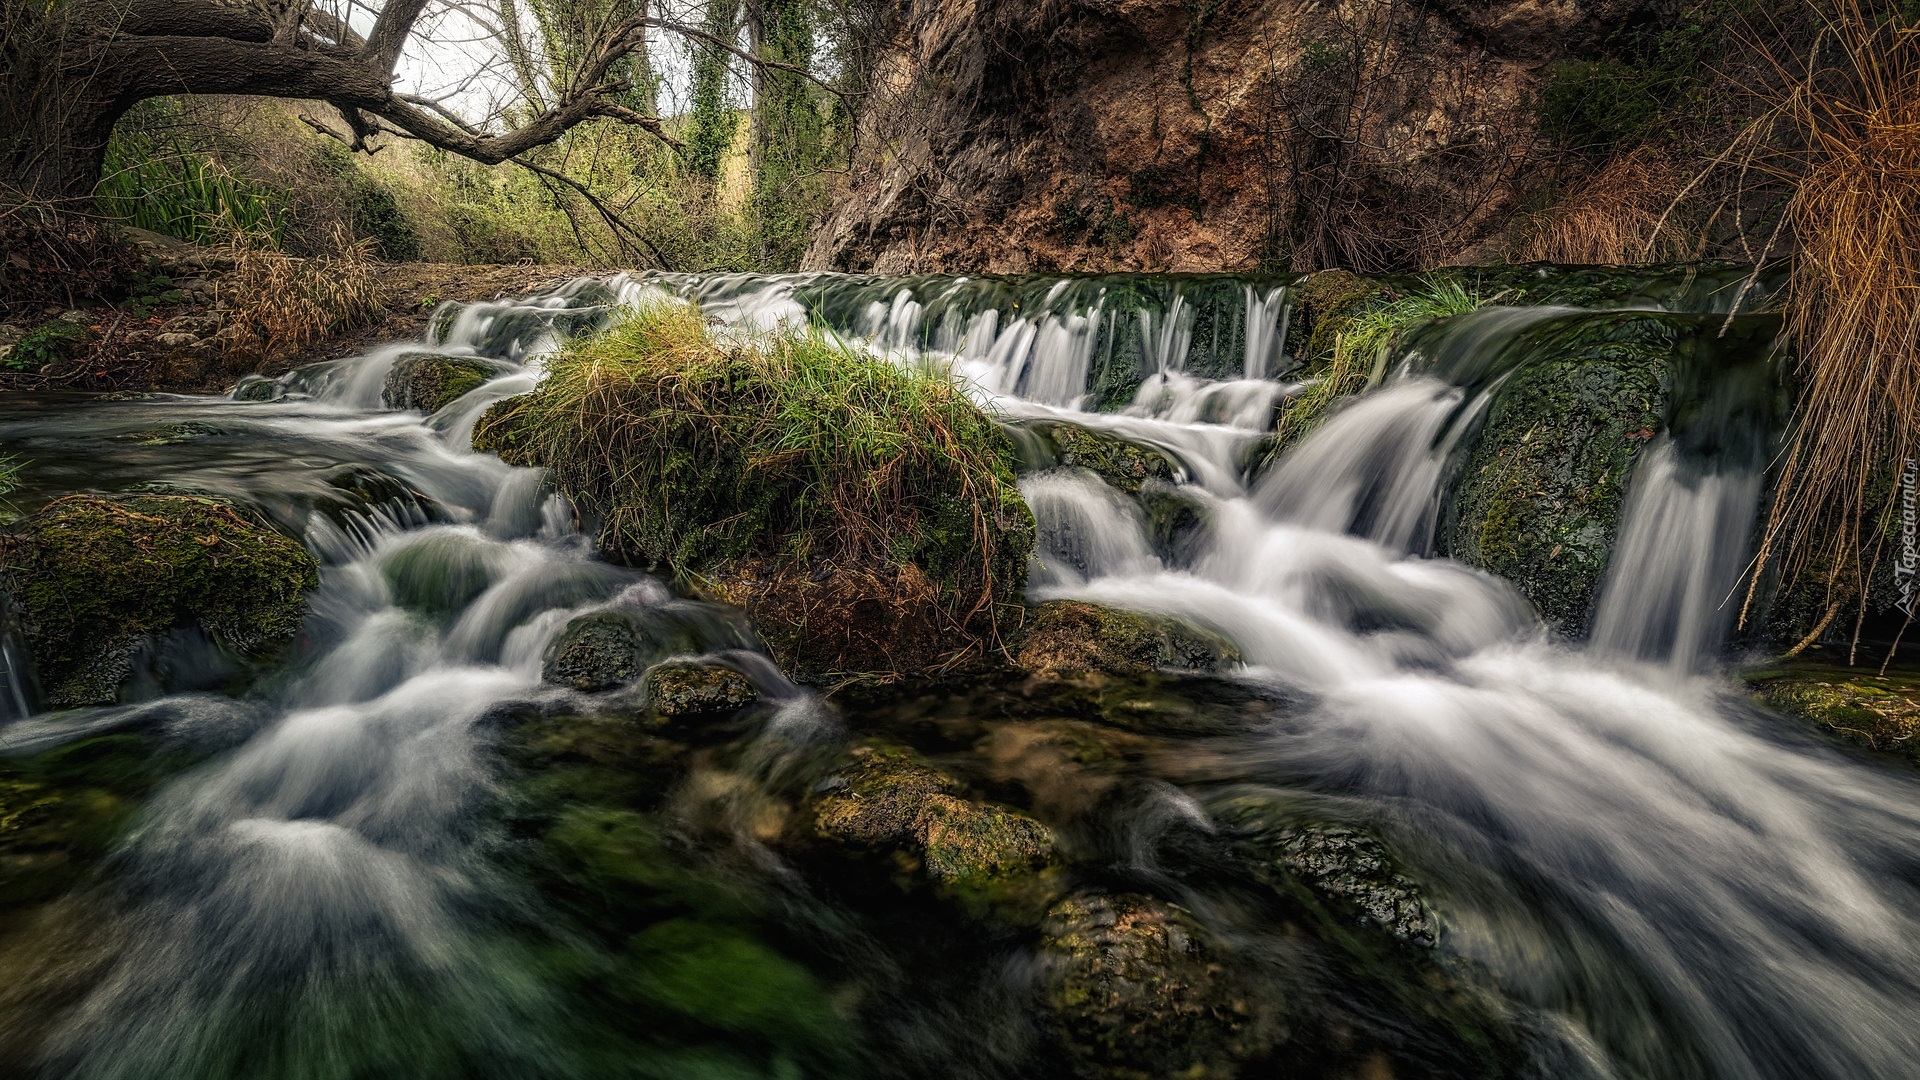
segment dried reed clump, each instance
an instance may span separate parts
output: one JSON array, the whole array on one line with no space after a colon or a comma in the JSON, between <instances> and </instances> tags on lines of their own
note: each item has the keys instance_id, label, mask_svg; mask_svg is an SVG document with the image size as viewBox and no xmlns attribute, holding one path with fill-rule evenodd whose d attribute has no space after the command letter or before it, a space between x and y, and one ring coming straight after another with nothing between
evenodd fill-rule
<instances>
[{"instance_id":1,"label":"dried reed clump","mask_svg":"<svg viewBox=\"0 0 1920 1080\"><path fill-rule=\"evenodd\" d=\"M475 436L476 447L496 449L510 462L548 467L558 487L602 521L601 545L630 560L704 577L728 563L770 561L779 567L832 566L839 572L891 576L915 567L936 582L954 624L965 626L1019 589L1033 541L1034 523L1017 490L1007 436L948 380L851 353L820 336L778 335L750 346L715 338L696 309L674 302L645 307L605 334L574 343L548 362L548 374L535 392L487 415Z\"/></svg>"},{"instance_id":2,"label":"dried reed clump","mask_svg":"<svg viewBox=\"0 0 1920 1080\"><path fill-rule=\"evenodd\" d=\"M342 228L336 227L333 238L335 253L306 258L285 255L263 237L241 231L232 234L233 269L219 284L222 296L233 306L228 325L239 327L247 346L267 358L313 346L332 334L370 322L380 308L380 295L369 240L353 241Z\"/></svg>"},{"instance_id":3,"label":"dried reed clump","mask_svg":"<svg viewBox=\"0 0 1920 1080\"><path fill-rule=\"evenodd\" d=\"M1799 404L1753 578L1775 560L1789 584L1808 571L1822 575L1829 600L1867 603L1870 577L1898 532L1897 513L1890 511L1883 478L1917 450L1915 432L1920 420L1920 31L1900 20L1876 17L1856 0L1835 0L1808 72L1794 83L1779 108L1799 129L1804 143L1793 164L1798 184L1786 214L1798 247L1792 271L1788 330L1798 350Z\"/></svg>"},{"instance_id":4,"label":"dried reed clump","mask_svg":"<svg viewBox=\"0 0 1920 1080\"><path fill-rule=\"evenodd\" d=\"M1643 147L1612 157L1596 172L1571 189L1555 206L1527 221L1514 261L1601 265L1619 265L1699 258L1698 242L1690 246L1670 218L1669 210L1684 186L1680 174L1656 152Z\"/></svg>"}]
</instances>

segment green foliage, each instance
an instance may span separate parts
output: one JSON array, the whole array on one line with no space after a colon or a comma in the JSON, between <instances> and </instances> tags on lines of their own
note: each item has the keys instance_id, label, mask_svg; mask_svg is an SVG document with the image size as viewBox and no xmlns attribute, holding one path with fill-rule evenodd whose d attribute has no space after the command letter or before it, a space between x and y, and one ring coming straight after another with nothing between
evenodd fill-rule
<instances>
[{"instance_id":1,"label":"green foliage","mask_svg":"<svg viewBox=\"0 0 1920 1080\"><path fill-rule=\"evenodd\" d=\"M1600 157L1642 142L1680 137L1685 131L1710 120L1725 87L1715 85L1714 64L1726 47L1730 27L1739 25L1752 0L1698 0L1669 20L1630 23L1617 30L1604 44L1605 55L1595 59L1563 61L1550 66L1538 103L1542 132L1566 148Z\"/></svg>"},{"instance_id":2,"label":"green foliage","mask_svg":"<svg viewBox=\"0 0 1920 1080\"><path fill-rule=\"evenodd\" d=\"M20 474L24 466L14 455L0 454L0 511L9 507L4 498L18 488Z\"/></svg>"},{"instance_id":3,"label":"green foliage","mask_svg":"<svg viewBox=\"0 0 1920 1080\"><path fill-rule=\"evenodd\" d=\"M1333 404L1364 389L1380 375L1390 346L1415 325L1477 310L1487 299L1459 282L1426 277L1416 290L1383 303L1337 303L1316 323L1311 337L1314 342L1331 341L1323 370L1307 389L1288 403L1279 423L1278 436L1282 443L1294 441L1320 424ZM1363 302L1374 295L1369 284L1354 278L1366 287L1352 298Z\"/></svg>"},{"instance_id":4,"label":"green foliage","mask_svg":"<svg viewBox=\"0 0 1920 1080\"><path fill-rule=\"evenodd\" d=\"M826 159L825 128L815 85L795 72L769 69L760 73L754 112L756 169L751 203L761 261L770 266L797 266L809 239L818 199L818 174ZM762 59L804 69L813 65L814 29L807 0L761 0L764 38L760 52Z\"/></svg>"},{"instance_id":5,"label":"green foliage","mask_svg":"<svg viewBox=\"0 0 1920 1080\"><path fill-rule=\"evenodd\" d=\"M728 101L727 82L731 72L729 53L712 45L697 43L692 46L691 111L684 138L686 166L692 174L711 182L719 178L723 161L733 144L740 116ZM702 29L708 34L725 41L732 41L738 32L738 0L709 0Z\"/></svg>"},{"instance_id":6,"label":"green foliage","mask_svg":"<svg viewBox=\"0 0 1920 1080\"><path fill-rule=\"evenodd\" d=\"M354 199L351 209L352 226L356 233L373 240L375 254L388 261L416 261L421 255L420 240L414 225L391 190L382 184L368 180L363 180L354 187Z\"/></svg>"},{"instance_id":7,"label":"green foliage","mask_svg":"<svg viewBox=\"0 0 1920 1080\"><path fill-rule=\"evenodd\" d=\"M141 228L197 242L226 240L236 231L281 240L288 208L288 193L236 172L217 157L196 146L179 127L178 105L167 99L155 99L138 105L116 128L107 148L102 179L95 198L103 212Z\"/></svg>"},{"instance_id":8,"label":"green foliage","mask_svg":"<svg viewBox=\"0 0 1920 1080\"><path fill-rule=\"evenodd\" d=\"M76 358L86 346L93 341L95 334L88 326L63 319L52 319L31 331L17 343L6 359L5 366L12 371L36 371L47 364L65 362Z\"/></svg>"},{"instance_id":9,"label":"green foliage","mask_svg":"<svg viewBox=\"0 0 1920 1080\"><path fill-rule=\"evenodd\" d=\"M602 544L637 561L699 574L733 558L827 559L852 568L915 565L942 585L944 598L970 606L985 593L1004 598L1022 583L1034 528L1014 480L1012 449L1003 432L947 379L863 357L818 336L778 336L754 348L716 341L694 308L664 304L640 310L605 334L573 344L548 362L548 375L536 392L490 411L474 437L477 448L498 450L508 461L549 466L559 486L603 522Z\"/></svg>"}]
</instances>

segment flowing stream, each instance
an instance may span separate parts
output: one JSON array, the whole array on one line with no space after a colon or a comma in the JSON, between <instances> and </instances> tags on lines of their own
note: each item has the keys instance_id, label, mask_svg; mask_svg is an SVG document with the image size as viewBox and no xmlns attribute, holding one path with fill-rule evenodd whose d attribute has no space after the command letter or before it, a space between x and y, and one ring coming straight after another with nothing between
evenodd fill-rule
<instances>
[{"instance_id":1,"label":"flowing stream","mask_svg":"<svg viewBox=\"0 0 1920 1080\"><path fill-rule=\"evenodd\" d=\"M0 446L35 463L21 501L143 484L227 495L261 507L323 559L323 580L294 662L239 696L221 692L223 670L176 658L169 685L202 688L109 708L26 717L19 685L0 693L1 740L17 755L109 731L150 726L221 749L154 795L106 871L119 884L86 937L95 958L39 975L46 999L0 1048L34 1047L21 1069L48 1076L611 1076L577 1045L539 962L511 944L517 926L544 921L542 899L501 871L500 776L487 760L504 707L563 709L578 696L540 683L543 650L573 615L613 607L676 628L683 652L722 655L751 673L773 704L729 774L763 784L840 736L828 709L772 672L736 615L599 560L537 475L465 449L475 418L489 403L534 385L546 350L625 304L676 293L743 335L808 323L891 360L951 370L1016 429L1070 422L1155 449L1179 464L1175 493L1202 523L1176 546L1159 537L1141 504L1086 471L1037 463L1021 484L1043 535L1028 593L1180 617L1232 640L1246 663L1232 678L1294 703L1253 729L1161 764L1156 780L1203 834L1220 806L1250 791L1292 793L1379 829L1442 913L1441 952L1488 975L1555 1043L1520 1074L1594 1077L1843 1078L1915 1076L1920 1060L1920 783L1817 741L1747 703L1719 669L1766 454L1696 454L1701 432L1676 431L1642 452L1586 644L1551 634L1509 583L1435 554L1434 534L1460 454L1508 378L1589 311L1493 308L1451 320L1390 358L1375 388L1263 469L1262 440L1290 384L1288 289L1268 281L661 278L577 284L551 296L467 307L437 321L431 344L390 347L286 377L262 401L33 399L0 415ZM1045 1075L1019 1056L1017 993L947 1030L929 1013L871 1035L864 1071L884 1075ZM499 378L431 417L382 408L381 387L399 355L417 347L496 360ZM1619 302L1717 326L1714 292L1694 282ZM733 816L730 840L769 882L790 877ZM833 964L879 963L866 931L839 927ZM799 886L781 921L838 925ZM672 1061L642 1075L743 1075ZM781 1058L764 1075L835 1072Z\"/></svg>"}]
</instances>

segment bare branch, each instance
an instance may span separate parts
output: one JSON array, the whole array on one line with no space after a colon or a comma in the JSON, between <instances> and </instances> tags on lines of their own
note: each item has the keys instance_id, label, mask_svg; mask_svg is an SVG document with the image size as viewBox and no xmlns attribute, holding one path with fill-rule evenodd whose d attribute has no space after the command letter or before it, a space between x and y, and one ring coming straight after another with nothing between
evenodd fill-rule
<instances>
[{"instance_id":1,"label":"bare branch","mask_svg":"<svg viewBox=\"0 0 1920 1080\"><path fill-rule=\"evenodd\" d=\"M429 0L389 0L368 36L363 55L381 70L390 73L394 71L407 40Z\"/></svg>"}]
</instances>

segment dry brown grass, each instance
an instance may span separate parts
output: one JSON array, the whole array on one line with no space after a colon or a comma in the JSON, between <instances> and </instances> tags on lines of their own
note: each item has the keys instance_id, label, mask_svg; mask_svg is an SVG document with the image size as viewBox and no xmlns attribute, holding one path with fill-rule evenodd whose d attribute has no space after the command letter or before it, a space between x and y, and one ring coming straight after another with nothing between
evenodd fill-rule
<instances>
[{"instance_id":1,"label":"dry brown grass","mask_svg":"<svg viewBox=\"0 0 1920 1080\"><path fill-rule=\"evenodd\" d=\"M1791 86L1780 108L1800 130L1804 143L1790 163L1798 183L1786 217L1797 244L1787 328L1798 349L1799 404L1753 579L1776 560L1788 584L1809 571L1822 575L1830 599L1858 600L1864 612L1873 565L1897 526L1874 481L1917 451L1915 433L1920 415L1920 31L1900 21L1877 18L1857 0L1835 0L1809 70Z\"/></svg>"},{"instance_id":2,"label":"dry brown grass","mask_svg":"<svg viewBox=\"0 0 1920 1080\"><path fill-rule=\"evenodd\" d=\"M1514 261L1574 264L1619 265L1683 260L1700 257L1703 238L1689 237L1668 212L1682 191L1684 179L1660 152L1643 146L1616 156L1568 192L1553 208L1533 217L1525 226Z\"/></svg>"},{"instance_id":3,"label":"dry brown grass","mask_svg":"<svg viewBox=\"0 0 1920 1080\"><path fill-rule=\"evenodd\" d=\"M232 245L234 268L219 284L220 293L233 307L228 323L241 329L247 346L265 357L279 356L313 346L331 335L370 322L380 309L379 292L369 240L352 241L343 228L335 227L333 254L302 258L287 255L259 237L236 231Z\"/></svg>"}]
</instances>

